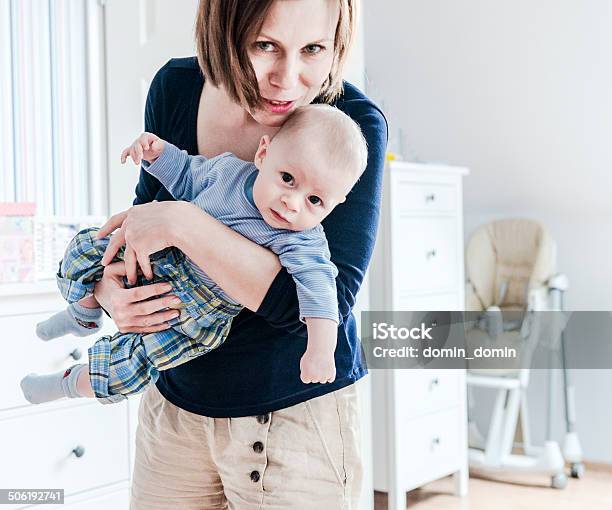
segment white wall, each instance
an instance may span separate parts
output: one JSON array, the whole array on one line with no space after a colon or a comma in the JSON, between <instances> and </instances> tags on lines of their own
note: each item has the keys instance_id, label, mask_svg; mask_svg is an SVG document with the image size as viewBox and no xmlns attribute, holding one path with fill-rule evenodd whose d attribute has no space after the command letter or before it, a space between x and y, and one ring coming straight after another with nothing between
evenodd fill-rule
<instances>
[{"instance_id":1,"label":"white wall","mask_svg":"<svg viewBox=\"0 0 612 510\"><path fill-rule=\"evenodd\" d=\"M144 109L149 85L155 74L171 57L194 56L194 23L198 0L182 0L178 3L165 0L105 0L105 32L107 107L107 138L109 193L109 209L111 214L127 209L133 203L135 186L138 181L139 168L131 163L122 166L119 161L121 152L144 128Z\"/></svg>"},{"instance_id":2,"label":"white wall","mask_svg":"<svg viewBox=\"0 0 612 510\"><path fill-rule=\"evenodd\" d=\"M401 127L406 155L428 161L445 161L470 166L472 173L465 183L466 233L485 218L513 215L529 216L544 219L559 242L562 267L572 278L573 290L567 298L572 308L612 309L612 294L603 290L612 286L612 268L592 263L612 251L612 242L603 234L612 227L612 179L608 172L612 162L608 140L612 125L612 61L608 55L612 45L612 3L608 0L526 0L398 1L384 0L366 5L366 66L369 92L384 102L394 138Z\"/></svg>"},{"instance_id":3,"label":"white wall","mask_svg":"<svg viewBox=\"0 0 612 510\"><path fill-rule=\"evenodd\" d=\"M473 173L465 180L465 224L466 238L478 224L500 217L519 216L539 219L548 226L558 243L560 268L572 279L566 303L570 309L612 309L612 200L612 178L609 174L612 162L609 139L612 128L612 30L612 3L608 0L382 0L366 3L366 31L365 44L368 93L382 104L390 120L392 149L402 150L407 159L441 161L468 166ZM612 386L612 372L582 372L576 374L579 423L588 459L612 461L612 441L596 423L612 425L612 414L602 394L595 396L590 390L597 385ZM540 400L542 387L539 383L531 388L533 401ZM533 422L542 422L542 411L532 411Z\"/></svg>"}]
</instances>

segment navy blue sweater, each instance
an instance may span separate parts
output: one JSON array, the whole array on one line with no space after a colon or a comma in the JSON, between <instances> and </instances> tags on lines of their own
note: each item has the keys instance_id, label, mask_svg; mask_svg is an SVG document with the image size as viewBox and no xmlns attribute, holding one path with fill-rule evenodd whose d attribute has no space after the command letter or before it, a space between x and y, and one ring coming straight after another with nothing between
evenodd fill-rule
<instances>
[{"instance_id":1,"label":"navy blue sweater","mask_svg":"<svg viewBox=\"0 0 612 510\"><path fill-rule=\"evenodd\" d=\"M300 379L299 361L306 348L306 327L300 320L295 282L284 268L277 274L257 312L244 309L233 321L230 334L222 347L170 370L162 371L156 384L163 396L177 406L191 412L211 417L236 417L262 414L291 406L352 384L367 373L362 354L355 321L351 311L373 250L378 222L387 134L386 120L379 108L354 86L345 83L343 95L334 104L360 124L368 145L368 167L343 204L339 205L322 223L327 236L332 259L339 271L336 282L341 321L335 358L337 373L336 380L330 384L303 384ZM149 89L145 113L145 130L154 133L193 155L197 154L197 115L200 97L204 81L195 58L171 59L158 71ZM145 171L141 171L134 204L174 199L158 181Z\"/></svg>"}]
</instances>

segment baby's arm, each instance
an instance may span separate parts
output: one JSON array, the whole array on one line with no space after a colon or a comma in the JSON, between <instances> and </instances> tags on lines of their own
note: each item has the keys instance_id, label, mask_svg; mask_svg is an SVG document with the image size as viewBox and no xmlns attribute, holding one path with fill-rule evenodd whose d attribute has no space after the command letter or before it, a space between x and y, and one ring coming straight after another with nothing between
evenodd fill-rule
<instances>
[{"instance_id":1,"label":"baby's arm","mask_svg":"<svg viewBox=\"0 0 612 510\"><path fill-rule=\"evenodd\" d=\"M334 354L337 340L338 310L335 281L337 269L331 261L326 239L322 228L319 227L306 232L296 232L280 235L270 247L279 256L279 260L295 280L300 308L300 317L307 324L308 340L307 349L300 362L301 378L304 383L318 382L322 383L331 382L335 379L335 369Z\"/></svg>"},{"instance_id":2,"label":"baby's arm","mask_svg":"<svg viewBox=\"0 0 612 510\"><path fill-rule=\"evenodd\" d=\"M120 162L125 163L129 155L136 164L142 164L144 170L156 177L175 199L180 200L192 201L206 186L206 178L209 171L213 166L208 159L203 156L189 156L185 151L181 151L175 146L151 133L143 133L127 148L122 153Z\"/></svg>"}]
</instances>

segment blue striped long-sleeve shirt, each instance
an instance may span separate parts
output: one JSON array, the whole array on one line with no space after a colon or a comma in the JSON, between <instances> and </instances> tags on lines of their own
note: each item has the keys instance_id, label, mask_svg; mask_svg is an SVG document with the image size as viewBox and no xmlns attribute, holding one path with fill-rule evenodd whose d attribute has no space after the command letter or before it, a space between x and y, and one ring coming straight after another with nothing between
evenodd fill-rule
<instances>
[{"instance_id":1,"label":"blue striped long-sleeve shirt","mask_svg":"<svg viewBox=\"0 0 612 510\"><path fill-rule=\"evenodd\" d=\"M212 216L247 238L270 249L279 256L280 262L292 276L296 284L301 321L308 317L325 318L339 323L337 295L335 280L338 272L336 266L331 262L329 249L323 228L320 224L308 230L294 231L275 228L266 223L253 201L252 190L258 171L254 163L241 160L229 152L209 159L203 156L190 156L167 141L163 152L153 164L143 163L145 170L159 180L175 199L190 201ZM191 260L187 259L206 285L216 294L233 303L237 304Z\"/></svg>"}]
</instances>

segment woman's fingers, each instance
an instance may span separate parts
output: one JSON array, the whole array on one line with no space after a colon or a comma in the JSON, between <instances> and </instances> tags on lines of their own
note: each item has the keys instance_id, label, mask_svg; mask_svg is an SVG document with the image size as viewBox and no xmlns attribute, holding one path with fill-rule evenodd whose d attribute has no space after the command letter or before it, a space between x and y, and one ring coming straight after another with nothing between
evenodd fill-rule
<instances>
[{"instance_id":1,"label":"woman's fingers","mask_svg":"<svg viewBox=\"0 0 612 510\"><path fill-rule=\"evenodd\" d=\"M124 259L126 272L126 276L130 284L133 285L136 283L137 279L137 267L138 269L136 253L130 246L126 246L124 253Z\"/></svg>"},{"instance_id":2,"label":"woman's fingers","mask_svg":"<svg viewBox=\"0 0 612 510\"><path fill-rule=\"evenodd\" d=\"M170 284L163 282L142 286L126 290L126 293L129 297L131 303L135 303L141 301L143 301L155 296L159 296L167 293L172 290L172 286ZM160 306L152 310L143 312L138 311L135 313L142 315L165 308L167 306ZM158 300L152 300L147 303L154 303Z\"/></svg>"},{"instance_id":3,"label":"woman's fingers","mask_svg":"<svg viewBox=\"0 0 612 510\"><path fill-rule=\"evenodd\" d=\"M126 275L125 264L121 261L116 261L118 262L113 262L104 268L107 269L112 269L111 271L111 275L114 276L119 277L123 277Z\"/></svg>"},{"instance_id":4,"label":"woman's fingers","mask_svg":"<svg viewBox=\"0 0 612 510\"><path fill-rule=\"evenodd\" d=\"M163 325L167 322L179 316L179 312L175 310L168 310L166 311L162 311L151 314L138 318L138 324L135 325L136 327L147 328L155 327Z\"/></svg>"},{"instance_id":5,"label":"woman's fingers","mask_svg":"<svg viewBox=\"0 0 612 510\"><path fill-rule=\"evenodd\" d=\"M166 330L171 326L167 323L178 316L179 312L175 310L167 310L165 311L158 312L144 316L135 317L134 324L126 329L127 331L137 333L149 333Z\"/></svg>"},{"instance_id":6,"label":"woman's fingers","mask_svg":"<svg viewBox=\"0 0 612 510\"><path fill-rule=\"evenodd\" d=\"M104 271L104 276L109 276L114 279L121 281L123 276L125 276L125 264L121 261L113 262L105 266Z\"/></svg>"},{"instance_id":7,"label":"woman's fingers","mask_svg":"<svg viewBox=\"0 0 612 510\"><path fill-rule=\"evenodd\" d=\"M168 322L178 317L180 313L178 310L170 309L171 310L164 309L167 301L164 297L156 300L152 300L146 303L150 309L161 310L146 314L141 314L137 311L141 309L140 304L131 306L123 313L126 315L121 322L122 325L119 328L121 332L148 333L168 329L169 325Z\"/></svg>"},{"instance_id":8,"label":"woman's fingers","mask_svg":"<svg viewBox=\"0 0 612 510\"><path fill-rule=\"evenodd\" d=\"M129 333L135 333L148 334L163 331L169 329L171 326L167 323L163 323L155 326L143 327L138 327L130 328Z\"/></svg>"},{"instance_id":9,"label":"woman's fingers","mask_svg":"<svg viewBox=\"0 0 612 510\"><path fill-rule=\"evenodd\" d=\"M176 316L176 311L172 311L172 313L166 311L147 316L137 317L132 317L132 320L128 322L126 321L122 322L121 324L117 323L118 329L121 333L151 333L168 329L171 326L167 323Z\"/></svg>"},{"instance_id":10,"label":"woman's fingers","mask_svg":"<svg viewBox=\"0 0 612 510\"><path fill-rule=\"evenodd\" d=\"M150 258L148 254L144 254L136 253L137 260L142 272L147 280L153 280L153 274L150 262Z\"/></svg>"},{"instance_id":11,"label":"woman's fingers","mask_svg":"<svg viewBox=\"0 0 612 510\"><path fill-rule=\"evenodd\" d=\"M158 298L147 301L143 301L133 305L134 315L145 316L170 308L178 306L180 303L180 299L171 294L170 295L162 296Z\"/></svg>"},{"instance_id":12,"label":"woman's fingers","mask_svg":"<svg viewBox=\"0 0 612 510\"><path fill-rule=\"evenodd\" d=\"M112 293L104 303L106 308L110 311L120 332L125 333L152 333L165 330L170 327L167 322L178 316L179 311L175 309L176 304L174 294L169 294L173 288L169 282L159 282L154 284L126 289L123 288L123 277L128 275L124 260L111 263L104 268L104 277L96 286L102 285L105 281L108 290L109 281ZM102 289L96 288L96 292Z\"/></svg>"},{"instance_id":13,"label":"woman's fingers","mask_svg":"<svg viewBox=\"0 0 612 510\"><path fill-rule=\"evenodd\" d=\"M124 233L122 229L121 229L111 237L106 249L103 257L101 263L104 266L110 264L115 256L119 250L125 243L125 237Z\"/></svg>"},{"instance_id":14,"label":"woman's fingers","mask_svg":"<svg viewBox=\"0 0 612 510\"><path fill-rule=\"evenodd\" d=\"M109 235L118 228L120 228L125 220L128 214L128 210L116 214L110 217L107 221L100 229L96 237L99 239L108 235Z\"/></svg>"}]
</instances>

